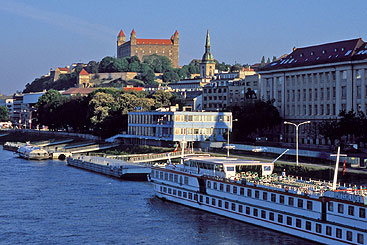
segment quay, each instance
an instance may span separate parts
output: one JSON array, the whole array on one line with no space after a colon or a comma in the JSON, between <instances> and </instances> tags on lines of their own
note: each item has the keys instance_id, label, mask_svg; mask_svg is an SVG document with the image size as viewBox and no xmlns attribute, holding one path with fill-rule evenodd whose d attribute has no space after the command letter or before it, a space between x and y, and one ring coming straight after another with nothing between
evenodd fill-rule
<instances>
[{"instance_id":1,"label":"quay","mask_svg":"<svg viewBox=\"0 0 367 245\"><path fill-rule=\"evenodd\" d=\"M142 180L147 180L147 175L151 173L151 169L149 165L133 163L121 160L114 159L102 157L92 156L84 156L80 155L73 157L67 157L67 165L79 168L84 169L103 174L123 179Z\"/></svg>"}]
</instances>

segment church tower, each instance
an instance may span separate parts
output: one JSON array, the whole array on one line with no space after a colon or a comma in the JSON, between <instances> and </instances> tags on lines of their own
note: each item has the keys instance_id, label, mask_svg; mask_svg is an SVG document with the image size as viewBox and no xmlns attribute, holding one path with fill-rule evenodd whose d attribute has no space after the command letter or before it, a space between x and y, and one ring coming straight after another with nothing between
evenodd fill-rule
<instances>
[{"instance_id":1,"label":"church tower","mask_svg":"<svg viewBox=\"0 0 367 245\"><path fill-rule=\"evenodd\" d=\"M209 30L207 30L206 41L205 48L205 52L202 58L202 60L200 64L200 74L201 78L205 78L210 79L214 76L215 66L215 64L213 56L210 51L210 41Z\"/></svg>"}]
</instances>

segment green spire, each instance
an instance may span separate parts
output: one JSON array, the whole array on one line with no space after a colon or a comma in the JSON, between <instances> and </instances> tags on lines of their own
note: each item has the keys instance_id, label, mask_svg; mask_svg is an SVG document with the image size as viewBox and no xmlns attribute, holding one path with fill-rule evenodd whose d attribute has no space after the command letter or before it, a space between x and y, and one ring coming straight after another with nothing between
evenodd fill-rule
<instances>
[{"instance_id":1,"label":"green spire","mask_svg":"<svg viewBox=\"0 0 367 245\"><path fill-rule=\"evenodd\" d=\"M205 48L205 52L202 58L202 62L207 63L214 62L214 60L213 56L210 51L210 41L209 30L207 30L206 41Z\"/></svg>"}]
</instances>

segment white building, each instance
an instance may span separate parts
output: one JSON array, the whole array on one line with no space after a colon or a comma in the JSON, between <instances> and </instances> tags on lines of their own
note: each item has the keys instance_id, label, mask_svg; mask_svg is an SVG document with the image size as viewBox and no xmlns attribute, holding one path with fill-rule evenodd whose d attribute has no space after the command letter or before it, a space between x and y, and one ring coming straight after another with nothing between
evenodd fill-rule
<instances>
[{"instance_id":1,"label":"white building","mask_svg":"<svg viewBox=\"0 0 367 245\"><path fill-rule=\"evenodd\" d=\"M367 112L367 45L361 38L301 48L294 48L293 52L283 58L266 65L259 73L261 74L260 84L261 98L267 100L272 99L276 100L274 104L279 110L281 116L286 120L294 122L300 122L308 120L315 122L325 119L337 118L341 110L351 111L350 110ZM300 144L327 144L321 136L311 136L304 133L300 135ZM294 126L290 132L285 132L284 140L287 142L294 142ZM303 126L306 128L314 126L311 124Z\"/></svg>"}]
</instances>

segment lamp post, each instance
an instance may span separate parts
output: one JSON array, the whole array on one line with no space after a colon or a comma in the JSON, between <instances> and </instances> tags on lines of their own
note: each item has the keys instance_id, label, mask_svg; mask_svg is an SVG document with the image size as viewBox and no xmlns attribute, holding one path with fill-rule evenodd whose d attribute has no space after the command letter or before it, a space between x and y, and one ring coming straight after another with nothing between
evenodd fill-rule
<instances>
[{"instance_id":1,"label":"lamp post","mask_svg":"<svg viewBox=\"0 0 367 245\"><path fill-rule=\"evenodd\" d=\"M311 121L306 121L298 124L290 122L285 121L284 124L287 124L292 125L296 127L296 163L297 167L299 165L298 158L298 130L299 126L302 126L300 125L311 123Z\"/></svg>"},{"instance_id":2,"label":"lamp post","mask_svg":"<svg viewBox=\"0 0 367 245\"><path fill-rule=\"evenodd\" d=\"M238 119L233 119L232 115L230 118L231 118L231 123L230 125L231 127L228 127L227 138L227 156L229 159L229 154L230 144L229 146L230 140L229 141L230 136L230 132L233 130L230 131L230 128L232 129L233 127L233 122L238 121Z\"/></svg>"}]
</instances>

